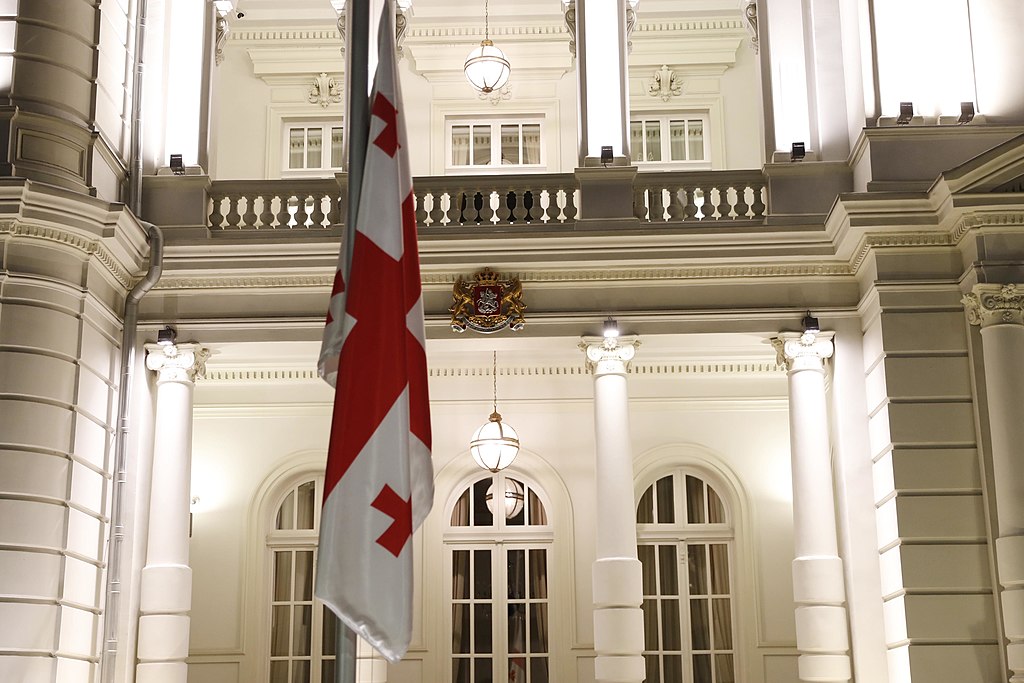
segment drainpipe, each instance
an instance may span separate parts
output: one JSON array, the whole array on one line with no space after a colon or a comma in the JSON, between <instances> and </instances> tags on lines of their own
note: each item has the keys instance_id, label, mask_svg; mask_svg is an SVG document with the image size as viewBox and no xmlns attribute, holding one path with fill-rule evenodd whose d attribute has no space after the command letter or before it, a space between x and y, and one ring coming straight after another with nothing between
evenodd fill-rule
<instances>
[{"instance_id":1,"label":"drainpipe","mask_svg":"<svg viewBox=\"0 0 1024 683\"><path fill-rule=\"evenodd\" d=\"M125 301L121 345L114 470L111 495L111 512L103 622L103 650L100 663L100 683L113 683L119 646L120 606L122 591L122 570L126 521L124 491L127 480L127 446L128 442L130 399L135 365L139 302L156 284L161 277L163 265L163 233L157 226L143 221L150 248L149 267L143 278L129 292ZM130 162L128 197L128 206L137 218L142 215L142 102L145 40L148 0L137 0L133 74Z\"/></svg>"}]
</instances>

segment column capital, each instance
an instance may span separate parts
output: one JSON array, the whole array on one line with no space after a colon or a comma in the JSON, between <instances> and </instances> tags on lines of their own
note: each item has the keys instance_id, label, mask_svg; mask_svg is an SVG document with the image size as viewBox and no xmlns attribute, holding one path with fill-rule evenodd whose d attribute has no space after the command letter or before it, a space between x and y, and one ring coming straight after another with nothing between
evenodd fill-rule
<instances>
[{"instance_id":1,"label":"column capital","mask_svg":"<svg viewBox=\"0 0 1024 683\"><path fill-rule=\"evenodd\" d=\"M639 337L634 335L627 335L613 338L582 336L579 348L586 353L587 368L596 376L611 374L625 374L629 364L635 355L637 347L641 344Z\"/></svg>"},{"instance_id":2,"label":"column capital","mask_svg":"<svg viewBox=\"0 0 1024 683\"><path fill-rule=\"evenodd\" d=\"M1009 324L1024 325L1024 285L1010 284L976 284L971 292L965 295L961 300L965 307L970 324L985 327L998 324Z\"/></svg>"},{"instance_id":3,"label":"column capital","mask_svg":"<svg viewBox=\"0 0 1024 683\"><path fill-rule=\"evenodd\" d=\"M786 366L789 371L806 370L810 369L821 370L825 359L829 358L833 355L834 347L832 340L834 336L833 332L785 332L772 339L772 346L777 351L777 363Z\"/></svg>"},{"instance_id":4,"label":"column capital","mask_svg":"<svg viewBox=\"0 0 1024 683\"><path fill-rule=\"evenodd\" d=\"M147 368L158 373L158 383L170 382L187 383L193 383L195 379L204 377L206 360L210 357L210 351L201 345L195 343L171 344L170 345L146 344L145 348L147 352L146 361Z\"/></svg>"}]
</instances>

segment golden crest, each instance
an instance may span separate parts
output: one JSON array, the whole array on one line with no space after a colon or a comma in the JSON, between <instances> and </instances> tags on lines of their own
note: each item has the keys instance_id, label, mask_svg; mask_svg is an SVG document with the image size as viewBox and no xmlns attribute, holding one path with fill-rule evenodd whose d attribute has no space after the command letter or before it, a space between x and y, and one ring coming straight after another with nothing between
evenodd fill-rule
<instances>
[{"instance_id":1,"label":"golden crest","mask_svg":"<svg viewBox=\"0 0 1024 683\"><path fill-rule=\"evenodd\" d=\"M460 275L453 286L453 303L450 309L452 331L463 333L467 328L485 334L496 332L507 327L514 331L522 329L525 323L524 313L526 306L522 300L522 287L518 278L502 279L498 274L487 268L475 274L472 280L464 280Z\"/></svg>"}]
</instances>

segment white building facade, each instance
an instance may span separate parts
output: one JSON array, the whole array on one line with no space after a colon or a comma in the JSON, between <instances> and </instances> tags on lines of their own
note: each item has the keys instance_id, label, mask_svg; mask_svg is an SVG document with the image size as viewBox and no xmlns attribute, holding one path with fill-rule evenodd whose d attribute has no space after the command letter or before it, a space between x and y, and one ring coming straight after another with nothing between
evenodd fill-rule
<instances>
[{"instance_id":1,"label":"white building facade","mask_svg":"<svg viewBox=\"0 0 1024 683\"><path fill-rule=\"evenodd\" d=\"M399 61L415 186L426 321L436 496L432 513L414 537L416 594L412 648L393 666L361 650L360 681L411 683L783 683L817 681L987 683L1024 680L1024 480L1024 91L1017 72L1024 59L1024 7L1016 0L885 1L881 0L535 0L485 3L400 2ZM334 622L311 596L332 396L314 370L346 209L344 24L330 0L12 0L0 13L0 205L0 680L15 683L327 683L335 667ZM453 285L485 269L521 281L526 325L489 334L452 331ZM513 466L493 476L472 462L468 441L492 410L492 391L523 446ZM463 60L483 37L485 31L512 63L508 86L481 96L464 80ZM610 342L598 336L611 317L623 334Z\"/></svg>"}]
</instances>

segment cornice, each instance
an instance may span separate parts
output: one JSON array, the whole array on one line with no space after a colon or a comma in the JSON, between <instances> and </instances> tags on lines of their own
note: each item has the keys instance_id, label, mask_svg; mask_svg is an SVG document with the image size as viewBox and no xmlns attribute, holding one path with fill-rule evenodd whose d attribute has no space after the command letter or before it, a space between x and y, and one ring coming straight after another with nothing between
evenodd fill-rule
<instances>
[{"instance_id":1,"label":"cornice","mask_svg":"<svg viewBox=\"0 0 1024 683\"><path fill-rule=\"evenodd\" d=\"M0 235L10 235L16 238L35 239L63 245L94 258L105 267L116 280L123 286L127 288L132 284L131 274L122 266L118 262L110 251L99 240L92 240L76 233L51 227L47 227L13 221L1 221L0 226Z\"/></svg>"},{"instance_id":2,"label":"cornice","mask_svg":"<svg viewBox=\"0 0 1024 683\"><path fill-rule=\"evenodd\" d=\"M949 233L943 232L915 232L913 233L878 233L865 235L861 240L850 262L849 269L850 274L856 274L872 250L881 248L912 247L952 246L954 243Z\"/></svg>"},{"instance_id":3,"label":"cornice","mask_svg":"<svg viewBox=\"0 0 1024 683\"><path fill-rule=\"evenodd\" d=\"M1024 212L1005 212L1001 213L975 213L964 216L955 223L950 233L951 243L958 245L971 230L986 227L1015 227L1024 225Z\"/></svg>"},{"instance_id":4,"label":"cornice","mask_svg":"<svg viewBox=\"0 0 1024 683\"><path fill-rule=\"evenodd\" d=\"M326 273L322 275L299 276L295 275L208 276L163 277L153 289L159 290L207 290L285 288L329 288L333 283L334 275Z\"/></svg>"}]
</instances>

